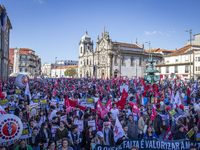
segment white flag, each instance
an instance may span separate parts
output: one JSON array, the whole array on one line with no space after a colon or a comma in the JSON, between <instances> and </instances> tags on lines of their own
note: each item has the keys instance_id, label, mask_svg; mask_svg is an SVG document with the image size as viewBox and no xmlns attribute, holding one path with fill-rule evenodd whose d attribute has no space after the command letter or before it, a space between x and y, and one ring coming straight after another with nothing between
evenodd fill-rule
<instances>
[{"instance_id":1,"label":"white flag","mask_svg":"<svg viewBox=\"0 0 200 150\"><path fill-rule=\"evenodd\" d=\"M182 105L181 100L181 99L179 91L178 90L175 96L175 102L174 104L176 107L175 103L176 104L179 106L181 103ZM175 106L174 110L176 108Z\"/></svg>"},{"instance_id":2,"label":"white flag","mask_svg":"<svg viewBox=\"0 0 200 150\"><path fill-rule=\"evenodd\" d=\"M115 125L114 130L114 139L116 143L118 139L124 136L125 136L124 130L123 129L118 119L118 118L117 116Z\"/></svg>"},{"instance_id":3,"label":"white flag","mask_svg":"<svg viewBox=\"0 0 200 150\"><path fill-rule=\"evenodd\" d=\"M31 95L29 90L29 86L28 83L27 83L25 91L25 94L29 96L30 102L31 100Z\"/></svg>"}]
</instances>

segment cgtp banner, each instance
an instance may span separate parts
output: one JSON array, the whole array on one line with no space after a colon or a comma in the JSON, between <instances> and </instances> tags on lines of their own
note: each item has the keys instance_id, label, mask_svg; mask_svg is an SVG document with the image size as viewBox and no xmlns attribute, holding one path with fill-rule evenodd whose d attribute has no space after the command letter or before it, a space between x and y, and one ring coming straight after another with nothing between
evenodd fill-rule
<instances>
[{"instance_id":1,"label":"cgtp banner","mask_svg":"<svg viewBox=\"0 0 200 150\"><path fill-rule=\"evenodd\" d=\"M196 145L199 150L200 146L200 142L195 142L183 140L171 140L173 141L167 140L149 139L126 139L128 140L124 140L121 145L117 146L113 146L99 145L97 144L93 150L130 150L132 146L136 146L140 149L138 150L159 150L188 150L190 149L190 145Z\"/></svg>"}]
</instances>

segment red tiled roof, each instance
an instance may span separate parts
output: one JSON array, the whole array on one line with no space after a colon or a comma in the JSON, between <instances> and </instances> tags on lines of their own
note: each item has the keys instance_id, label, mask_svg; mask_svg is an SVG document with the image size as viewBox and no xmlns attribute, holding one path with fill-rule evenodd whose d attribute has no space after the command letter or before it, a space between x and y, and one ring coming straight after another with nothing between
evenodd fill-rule
<instances>
[{"instance_id":1,"label":"red tiled roof","mask_svg":"<svg viewBox=\"0 0 200 150\"><path fill-rule=\"evenodd\" d=\"M146 50L144 51L146 52L150 52L148 51L157 52L174 52L174 50L168 50L164 49L157 48L153 49L149 50L150 49Z\"/></svg>"},{"instance_id":2,"label":"red tiled roof","mask_svg":"<svg viewBox=\"0 0 200 150\"><path fill-rule=\"evenodd\" d=\"M178 50L171 53L165 56L165 57L179 55L184 54L184 52L190 48L190 45L186 45L188 46L185 46L179 49ZM194 47L200 47L200 45L191 45Z\"/></svg>"},{"instance_id":3,"label":"red tiled roof","mask_svg":"<svg viewBox=\"0 0 200 150\"><path fill-rule=\"evenodd\" d=\"M150 51L155 52L159 50L160 50L160 48L156 48L154 49L148 50L150 49L146 50L145 51L145 52L149 52Z\"/></svg>"},{"instance_id":4,"label":"red tiled roof","mask_svg":"<svg viewBox=\"0 0 200 150\"><path fill-rule=\"evenodd\" d=\"M117 42L113 42L114 45L122 47L136 48L142 49L139 45L126 43Z\"/></svg>"},{"instance_id":5,"label":"red tiled roof","mask_svg":"<svg viewBox=\"0 0 200 150\"><path fill-rule=\"evenodd\" d=\"M56 69L61 69L74 68L78 68L78 65L71 65L69 66L56 66Z\"/></svg>"}]
</instances>

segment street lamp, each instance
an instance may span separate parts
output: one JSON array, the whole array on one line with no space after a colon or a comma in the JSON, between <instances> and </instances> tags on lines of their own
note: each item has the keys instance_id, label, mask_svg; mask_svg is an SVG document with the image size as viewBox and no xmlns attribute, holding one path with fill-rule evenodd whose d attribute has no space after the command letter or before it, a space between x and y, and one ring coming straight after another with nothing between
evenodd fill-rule
<instances>
[{"instance_id":1,"label":"street lamp","mask_svg":"<svg viewBox=\"0 0 200 150\"><path fill-rule=\"evenodd\" d=\"M144 42L147 43L148 43L149 49L149 61L150 59L150 45L151 45L150 41L148 42Z\"/></svg>"},{"instance_id":2,"label":"street lamp","mask_svg":"<svg viewBox=\"0 0 200 150\"><path fill-rule=\"evenodd\" d=\"M190 79L191 79L191 53L193 52L191 51L191 34L192 34L192 29L190 29L189 31L187 30L185 32L189 32L190 35ZM193 61L194 61L194 54L193 54ZM194 71L193 71L193 78L194 78ZM193 68L194 68L194 64L193 64ZM193 69L194 70L194 69Z\"/></svg>"},{"instance_id":3,"label":"street lamp","mask_svg":"<svg viewBox=\"0 0 200 150\"><path fill-rule=\"evenodd\" d=\"M54 64L55 72L55 79L56 77L56 61L57 57L55 57L55 66Z\"/></svg>"}]
</instances>

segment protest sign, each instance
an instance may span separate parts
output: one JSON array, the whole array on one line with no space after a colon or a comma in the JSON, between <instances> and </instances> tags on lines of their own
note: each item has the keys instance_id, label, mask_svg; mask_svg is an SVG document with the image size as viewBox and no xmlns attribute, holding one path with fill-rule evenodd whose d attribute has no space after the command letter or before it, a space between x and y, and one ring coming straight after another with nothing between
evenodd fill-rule
<instances>
[{"instance_id":1,"label":"protest sign","mask_svg":"<svg viewBox=\"0 0 200 150\"><path fill-rule=\"evenodd\" d=\"M48 143L44 143L43 148L43 150L46 150L48 146Z\"/></svg>"},{"instance_id":2,"label":"protest sign","mask_svg":"<svg viewBox=\"0 0 200 150\"><path fill-rule=\"evenodd\" d=\"M93 121L88 121L88 126L92 126L93 127L93 131L97 130L96 129L95 120L91 120Z\"/></svg>"},{"instance_id":3,"label":"protest sign","mask_svg":"<svg viewBox=\"0 0 200 150\"><path fill-rule=\"evenodd\" d=\"M88 105L89 104L93 102L93 99L92 98L88 98L87 101Z\"/></svg>"},{"instance_id":4,"label":"protest sign","mask_svg":"<svg viewBox=\"0 0 200 150\"><path fill-rule=\"evenodd\" d=\"M56 107L57 101L58 100L51 100L51 107L52 105Z\"/></svg>"},{"instance_id":5,"label":"protest sign","mask_svg":"<svg viewBox=\"0 0 200 150\"><path fill-rule=\"evenodd\" d=\"M78 131L81 132L82 132L83 128L83 121L81 120L74 120L74 124L77 125L78 125Z\"/></svg>"},{"instance_id":6,"label":"protest sign","mask_svg":"<svg viewBox=\"0 0 200 150\"><path fill-rule=\"evenodd\" d=\"M14 114L15 110L15 108L9 108L10 113L13 114Z\"/></svg>"},{"instance_id":7,"label":"protest sign","mask_svg":"<svg viewBox=\"0 0 200 150\"><path fill-rule=\"evenodd\" d=\"M196 141L200 141L200 133L196 133Z\"/></svg>"},{"instance_id":8,"label":"protest sign","mask_svg":"<svg viewBox=\"0 0 200 150\"><path fill-rule=\"evenodd\" d=\"M151 100L152 105L154 103L154 99L155 99L155 103L157 103L157 98L152 97Z\"/></svg>"},{"instance_id":9,"label":"protest sign","mask_svg":"<svg viewBox=\"0 0 200 150\"><path fill-rule=\"evenodd\" d=\"M31 103L29 107L30 117L38 115L38 104L36 103L33 103L32 105Z\"/></svg>"},{"instance_id":10,"label":"protest sign","mask_svg":"<svg viewBox=\"0 0 200 150\"><path fill-rule=\"evenodd\" d=\"M92 103L88 104L87 103L86 107L90 107L91 109L95 109L94 106L94 104Z\"/></svg>"},{"instance_id":11,"label":"protest sign","mask_svg":"<svg viewBox=\"0 0 200 150\"><path fill-rule=\"evenodd\" d=\"M101 145L97 144L93 150L130 150L132 146L135 146L139 148L139 150L190 150L190 145L196 145L198 150L200 147L200 143L191 141L181 140L176 140L172 141L168 140L151 139L147 139L143 138L145 139L127 139L122 142L119 146L105 145Z\"/></svg>"},{"instance_id":12,"label":"protest sign","mask_svg":"<svg viewBox=\"0 0 200 150\"><path fill-rule=\"evenodd\" d=\"M169 110L169 113L175 118L173 119L177 119L179 116L179 115L174 109L170 109L172 110Z\"/></svg>"},{"instance_id":13,"label":"protest sign","mask_svg":"<svg viewBox=\"0 0 200 150\"><path fill-rule=\"evenodd\" d=\"M185 137L190 138L194 135L194 129L192 128L186 135Z\"/></svg>"},{"instance_id":14,"label":"protest sign","mask_svg":"<svg viewBox=\"0 0 200 150\"><path fill-rule=\"evenodd\" d=\"M39 99L35 99L34 98L33 103L39 103L41 101Z\"/></svg>"},{"instance_id":15,"label":"protest sign","mask_svg":"<svg viewBox=\"0 0 200 150\"><path fill-rule=\"evenodd\" d=\"M3 108L7 108L8 106L8 100L6 99L1 99L1 105Z\"/></svg>"},{"instance_id":16,"label":"protest sign","mask_svg":"<svg viewBox=\"0 0 200 150\"><path fill-rule=\"evenodd\" d=\"M60 121L62 121L66 122L67 116L68 115L65 115L60 117Z\"/></svg>"},{"instance_id":17,"label":"protest sign","mask_svg":"<svg viewBox=\"0 0 200 150\"><path fill-rule=\"evenodd\" d=\"M52 126L51 130L52 136L53 137L55 137L56 130L60 127L56 126Z\"/></svg>"},{"instance_id":18,"label":"protest sign","mask_svg":"<svg viewBox=\"0 0 200 150\"><path fill-rule=\"evenodd\" d=\"M29 130L29 124L27 123L23 123L23 129L22 134L20 138L21 139L23 139L31 137L31 134Z\"/></svg>"},{"instance_id":19,"label":"protest sign","mask_svg":"<svg viewBox=\"0 0 200 150\"><path fill-rule=\"evenodd\" d=\"M45 99L44 99L40 101L42 109L43 108L45 108L47 104L47 100Z\"/></svg>"},{"instance_id":20,"label":"protest sign","mask_svg":"<svg viewBox=\"0 0 200 150\"><path fill-rule=\"evenodd\" d=\"M184 114L185 116L189 116L189 106L184 106Z\"/></svg>"},{"instance_id":21,"label":"protest sign","mask_svg":"<svg viewBox=\"0 0 200 150\"><path fill-rule=\"evenodd\" d=\"M20 89L16 89L15 92L17 94L21 94L21 90Z\"/></svg>"}]
</instances>

